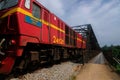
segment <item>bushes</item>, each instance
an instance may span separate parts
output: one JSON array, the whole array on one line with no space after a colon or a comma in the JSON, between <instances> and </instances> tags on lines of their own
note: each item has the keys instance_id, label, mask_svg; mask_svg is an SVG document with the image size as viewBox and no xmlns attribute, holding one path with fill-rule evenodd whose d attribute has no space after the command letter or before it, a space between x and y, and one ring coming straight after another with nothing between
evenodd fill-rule
<instances>
[{"instance_id":1,"label":"bushes","mask_svg":"<svg viewBox=\"0 0 120 80\"><path fill-rule=\"evenodd\" d=\"M111 65L115 67L118 72L120 72L120 46L113 46L107 47L109 46L104 46L102 49L103 52L106 58Z\"/></svg>"}]
</instances>

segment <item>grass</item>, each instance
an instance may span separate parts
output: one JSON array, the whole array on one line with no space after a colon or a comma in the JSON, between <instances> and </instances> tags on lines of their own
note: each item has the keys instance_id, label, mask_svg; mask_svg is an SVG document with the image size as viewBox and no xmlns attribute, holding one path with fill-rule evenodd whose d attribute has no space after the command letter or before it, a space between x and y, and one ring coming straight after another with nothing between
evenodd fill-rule
<instances>
[{"instance_id":1,"label":"grass","mask_svg":"<svg viewBox=\"0 0 120 80\"><path fill-rule=\"evenodd\" d=\"M76 76L74 75L72 75L69 80L76 80Z\"/></svg>"}]
</instances>

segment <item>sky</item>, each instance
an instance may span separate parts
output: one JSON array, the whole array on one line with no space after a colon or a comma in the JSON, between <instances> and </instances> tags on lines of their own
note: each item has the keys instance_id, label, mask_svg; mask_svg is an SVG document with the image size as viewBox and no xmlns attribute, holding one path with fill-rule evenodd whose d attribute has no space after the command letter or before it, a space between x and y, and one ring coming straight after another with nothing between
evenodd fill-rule
<instances>
[{"instance_id":1,"label":"sky","mask_svg":"<svg viewBox=\"0 0 120 80\"><path fill-rule=\"evenodd\" d=\"M69 25L72 26L87 24L91 24L97 39L101 47L105 45L109 46L112 45L120 45L120 0L37 0L49 10L53 13L60 18Z\"/></svg>"}]
</instances>

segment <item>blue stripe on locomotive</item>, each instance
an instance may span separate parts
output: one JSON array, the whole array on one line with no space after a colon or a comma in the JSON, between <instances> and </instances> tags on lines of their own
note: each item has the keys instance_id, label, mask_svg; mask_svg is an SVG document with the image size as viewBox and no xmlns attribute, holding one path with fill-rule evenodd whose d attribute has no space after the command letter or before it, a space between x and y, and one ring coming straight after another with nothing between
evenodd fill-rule
<instances>
[{"instance_id":1,"label":"blue stripe on locomotive","mask_svg":"<svg viewBox=\"0 0 120 80\"><path fill-rule=\"evenodd\" d=\"M40 27L42 26L42 23L40 21L36 20L31 17L26 15L25 18L25 20L26 22L34 25Z\"/></svg>"}]
</instances>

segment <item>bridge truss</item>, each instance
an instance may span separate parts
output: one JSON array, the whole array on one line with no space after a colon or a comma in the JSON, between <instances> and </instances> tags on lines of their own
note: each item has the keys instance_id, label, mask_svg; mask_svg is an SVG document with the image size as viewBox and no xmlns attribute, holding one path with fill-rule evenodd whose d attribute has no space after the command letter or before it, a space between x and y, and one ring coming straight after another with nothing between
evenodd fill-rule
<instances>
[{"instance_id":1,"label":"bridge truss","mask_svg":"<svg viewBox=\"0 0 120 80\"><path fill-rule=\"evenodd\" d=\"M100 47L96 37L92 28L91 24L86 24L82 25L79 25L71 27L77 32L80 33L83 37L84 38L86 39L86 53L85 57L87 57L86 62L94 56L98 54L99 51L100 53Z\"/></svg>"}]
</instances>

